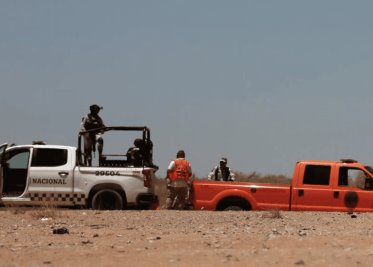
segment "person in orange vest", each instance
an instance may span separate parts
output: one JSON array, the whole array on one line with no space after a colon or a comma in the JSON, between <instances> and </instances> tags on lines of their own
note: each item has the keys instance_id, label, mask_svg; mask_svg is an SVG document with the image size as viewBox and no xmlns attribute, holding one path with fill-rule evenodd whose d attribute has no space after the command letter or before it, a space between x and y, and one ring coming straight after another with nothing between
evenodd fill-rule
<instances>
[{"instance_id":1,"label":"person in orange vest","mask_svg":"<svg viewBox=\"0 0 373 267\"><path fill-rule=\"evenodd\" d=\"M182 150L178 150L175 160L171 161L168 167L166 180L167 186L167 190L166 209L185 209L186 201L189 192L190 184L190 179L192 175L192 169L190 164L185 158L185 152Z\"/></svg>"}]
</instances>

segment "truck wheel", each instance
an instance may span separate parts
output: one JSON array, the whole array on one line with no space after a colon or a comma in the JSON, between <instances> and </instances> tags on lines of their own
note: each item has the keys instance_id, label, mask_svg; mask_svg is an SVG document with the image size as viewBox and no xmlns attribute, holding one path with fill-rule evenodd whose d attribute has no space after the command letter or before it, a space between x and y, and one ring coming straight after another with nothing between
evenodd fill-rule
<instances>
[{"instance_id":1,"label":"truck wheel","mask_svg":"<svg viewBox=\"0 0 373 267\"><path fill-rule=\"evenodd\" d=\"M244 209L242 207L233 205L231 206L227 206L229 207L224 208L224 211L243 211Z\"/></svg>"},{"instance_id":2,"label":"truck wheel","mask_svg":"<svg viewBox=\"0 0 373 267\"><path fill-rule=\"evenodd\" d=\"M358 206L359 199L358 194L354 191L350 191L346 193L344 199L344 203L346 207L351 209L356 208L357 204Z\"/></svg>"},{"instance_id":3,"label":"truck wheel","mask_svg":"<svg viewBox=\"0 0 373 267\"><path fill-rule=\"evenodd\" d=\"M92 199L91 203L92 209L103 210L119 210L123 209L123 199L121 195L117 191L110 189L104 189L96 192L92 198Z\"/></svg>"}]
</instances>

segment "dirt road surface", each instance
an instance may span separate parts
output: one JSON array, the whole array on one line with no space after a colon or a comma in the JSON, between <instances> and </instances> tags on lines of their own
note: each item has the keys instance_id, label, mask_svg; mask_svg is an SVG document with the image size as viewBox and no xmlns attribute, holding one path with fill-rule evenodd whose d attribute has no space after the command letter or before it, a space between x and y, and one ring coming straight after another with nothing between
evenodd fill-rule
<instances>
[{"instance_id":1,"label":"dirt road surface","mask_svg":"<svg viewBox=\"0 0 373 267\"><path fill-rule=\"evenodd\" d=\"M81 267L102 266L209 266L337 266L372 266L373 258L373 214L369 213L350 214L344 213L309 212L219 212L197 211L109 211L41 209L0 208L0 266L77 266ZM66 229L69 233L62 234L54 233L59 229Z\"/></svg>"}]
</instances>

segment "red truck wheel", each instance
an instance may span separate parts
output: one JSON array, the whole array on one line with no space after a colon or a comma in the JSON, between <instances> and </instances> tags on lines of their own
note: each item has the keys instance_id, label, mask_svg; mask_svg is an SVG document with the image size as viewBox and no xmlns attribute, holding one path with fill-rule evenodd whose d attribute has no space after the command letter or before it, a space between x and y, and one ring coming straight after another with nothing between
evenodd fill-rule
<instances>
[{"instance_id":1,"label":"red truck wheel","mask_svg":"<svg viewBox=\"0 0 373 267\"><path fill-rule=\"evenodd\" d=\"M221 200L219 202L217 205L216 210L219 211L234 211L251 210L251 206L245 199L240 197L232 196L233 197L228 197Z\"/></svg>"},{"instance_id":2,"label":"red truck wheel","mask_svg":"<svg viewBox=\"0 0 373 267\"><path fill-rule=\"evenodd\" d=\"M244 210L242 207L238 206L229 206L225 208L224 211L240 211Z\"/></svg>"}]
</instances>

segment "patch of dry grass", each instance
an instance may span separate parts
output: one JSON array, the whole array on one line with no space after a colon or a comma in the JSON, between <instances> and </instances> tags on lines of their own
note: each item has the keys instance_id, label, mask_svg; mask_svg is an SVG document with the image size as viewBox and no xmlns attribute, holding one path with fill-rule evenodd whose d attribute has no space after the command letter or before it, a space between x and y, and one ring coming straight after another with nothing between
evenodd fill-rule
<instances>
[{"instance_id":1,"label":"patch of dry grass","mask_svg":"<svg viewBox=\"0 0 373 267\"><path fill-rule=\"evenodd\" d=\"M51 202L46 202L41 206L32 208L32 209L30 212L31 217L38 219L47 218L57 218L61 216L60 210L56 208L58 207Z\"/></svg>"},{"instance_id":2,"label":"patch of dry grass","mask_svg":"<svg viewBox=\"0 0 373 267\"><path fill-rule=\"evenodd\" d=\"M242 182L261 183L283 184L291 184L292 179L284 175L271 175L273 174L262 175L258 173L254 172L250 174L243 173L241 172L237 172L236 175L237 179L235 180Z\"/></svg>"},{"instance_id":3,"label":"patch of dry grass","mask_svg":"<svg viewBox=\"0 0 373 267\"><path fill-rule=\"evenodd\" d=\"M158 196L159 202L160 207L163 207L165 205L166 201L167 190L166 187L166 183L165 179L159 178L157 178L153 180L154 187L155 193Z\"/></svg>"},{"instance_id":4,"label":"patch of dry grass","mask_svg":"<svg viewBox=\"0 0 373 267\"><path fill-rule=\"evenodd\" d=\"M266 213L263 213L262 217L264 218L275 219L279 219L283 218L283 217L280 210L276 209L272 210L271 210L264 212Z\"/></svg>"},{"instance_id":5,"label":"patch of dry grass","mask_svg":"<svg viewBox=\"0 0 373 267\"><path fill-rule=\"evenodd\" d=\"M15 215L20 214L25 214L26 210L26 208L17 206L13 206L9 205L5 207L5 210L7 210L13 214Z\"/></svg>"},{"instance_id":6,"label":"patch of dry grass","mask_svg":"<svg viewBox=\"0 0 373 267\"><path fill-rule=\"evenodd\" d=\"M32 206L34 207L29 206L7 205L3 209L4 211L8 211L12 214L17 215L22 215L26 214L35 219L49 218L49 219L61 217L61 210L57 206L52 203L45 202L40 206Z\"/></svg>"}]
</instances>

